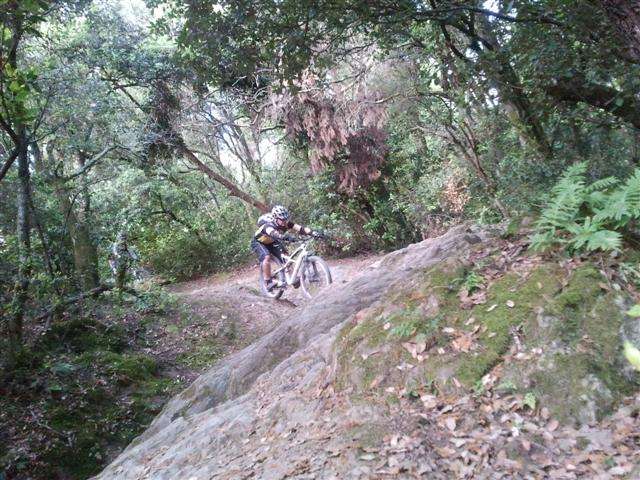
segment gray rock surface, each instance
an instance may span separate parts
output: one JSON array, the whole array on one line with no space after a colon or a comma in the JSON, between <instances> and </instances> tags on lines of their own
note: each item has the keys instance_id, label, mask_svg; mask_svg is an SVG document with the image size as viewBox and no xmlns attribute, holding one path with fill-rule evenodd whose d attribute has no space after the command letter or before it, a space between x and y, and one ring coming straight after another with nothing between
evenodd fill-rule
<instances>
[{"instance_id":1,"label":"gray rock surface","mask_svg":"<svg viewBox=\"0 0 640 480\"><path fill-rule=\"evenodd\" d=\"M451 256L462 254L472 245L487 239L493 234L475 227L460 226L437 238L426 240L385 256L349 283L328 287L318 300L293 313L272 331L253 344L221 361L168 403L149 428L97 477L101 479L152 479L259 478L358 478L371 474L371 467L348 446L358 437L376 434L376 425L385 419L375 408L352 404L347 398L333 393L330 380L335 364L333 343L341 327L359 311L372 305L389 289L400 289L411 271L427 268Z\"/></svg>"}]
</instances>

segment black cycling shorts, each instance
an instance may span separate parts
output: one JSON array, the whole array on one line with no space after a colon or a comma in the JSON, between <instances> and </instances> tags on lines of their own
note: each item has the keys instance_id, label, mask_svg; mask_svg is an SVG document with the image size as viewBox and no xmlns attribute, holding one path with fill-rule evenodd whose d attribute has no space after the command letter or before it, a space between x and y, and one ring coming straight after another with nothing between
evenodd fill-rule
<instances>
[{"instance_id":1,"label":"black cycling shorts","mask_svg":"<svg viewBox=\"0 0 640 480\"><path fill-rule=\"evenodd\" d=\"M277 242L272 243L267 245L262 243L258 241L254 238L251 243L251 247L254 252L257 256L260 263L270 254L274 256L282 262L282 246Z\"/></svg>"}]
</instances>

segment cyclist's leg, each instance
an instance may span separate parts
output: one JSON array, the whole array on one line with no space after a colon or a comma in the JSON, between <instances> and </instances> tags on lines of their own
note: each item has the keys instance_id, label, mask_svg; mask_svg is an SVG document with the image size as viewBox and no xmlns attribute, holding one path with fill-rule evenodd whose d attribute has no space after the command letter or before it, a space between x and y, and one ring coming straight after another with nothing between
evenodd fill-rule
<instances>
[{"instance_id":1,"label":"cyclist's leg","mask_svg":"<svg viewBox=\"0 0 640 480\"><path fill-rule=\"evenodd\" d=\"M263 271L263 277L267 280L265 281L270 282L272 281L271 276L271 256L267 254L263 259L261 263L262 273Z\"/></svg>"},{"instance_id":2,"label":"cyclist's leg","mask_svg":"<svg viewBox=\"0 0 640 480\"><path fill-rule=\"evenodd\" d=\"M268 249L271 254L281 262L284 263L282 256L283 253L287 253L284 247L281 243L277 242L275 242L268 246L267 247Z\"/></svg>"},{"instance_id":3,"label":"cyclist's leg","mask_svg":"<svg viewBox=\"0 0 640 480\"><path fill-rule=\"evenodd\" d=\"M256 254L260 267L265 279L270 279L270 267L269 271L265 271L265 259L269 259L269 251L263 243L257 241L254 237L251 243L251 247L252 251Z\"/></svg>"},{"instance_id":4,"label":"cyclist's leg","mask_svg":"<svg viewBox=\"0 0 640 480\"><path fill-rule=\"evenodd\" d=\"M278 241L266 246L266 247L270 254L267 259L269 263L269 272L271 272L272 257L278 260L279 262L277 266L279 269L284 262L282 255L284 251L283 247ZM274 279L279 287L284 281L283 275L279 273L278 278Z\"/></svg>"}]
</instances>

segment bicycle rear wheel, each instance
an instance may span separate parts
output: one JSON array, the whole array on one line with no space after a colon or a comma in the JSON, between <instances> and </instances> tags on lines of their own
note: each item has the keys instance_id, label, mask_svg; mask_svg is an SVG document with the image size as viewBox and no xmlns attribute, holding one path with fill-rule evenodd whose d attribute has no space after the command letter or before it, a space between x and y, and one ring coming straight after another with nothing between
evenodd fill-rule
<instances>
[{"instance_id":1,"label":"bicycle rear wheel","mask_svg":"<svg viewBox=\"0 0 640 480\"><path fill-rule=\"evenodd\" d=\"M260 266L260 287L263 294L269 298L278 299L281 297L284 292L286 281L284 271L279 272L275 277L271 276L275 280L280 280L282 287L273 288L272 290L267 289L266 282L263 273L261 265ZM272 267L272 271L277 270L283 266L282 262L277 258L272 255L271 257Z\"/></svg>"},{"instance_id":2,"label":"bicycle rear wheel","mask_svg":"<svg viewBox=\"0 0 640 480\"><path fill-rule=\"evenodd\" d=\"M329 267L323 259L317 256L309 256L306 260L302 267L300 275L302 290L307 298L315 298L322 288L332 283L332 279Z\"/></svg>"}]
</instances>

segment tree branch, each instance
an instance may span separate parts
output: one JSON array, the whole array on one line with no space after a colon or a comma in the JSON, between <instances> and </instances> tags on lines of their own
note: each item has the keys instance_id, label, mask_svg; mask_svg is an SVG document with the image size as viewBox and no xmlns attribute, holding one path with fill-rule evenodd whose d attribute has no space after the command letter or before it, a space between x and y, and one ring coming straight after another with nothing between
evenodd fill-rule
<instances>
[{"instance_id":1,"label":"tree branch","mask_svg":"<svg viewBox=\"0 0 640 480\"><path fill-rule=\"evenodd\" d=\"M603 85L588 82L587 80L578 76L575 76L570 79L564 80L556 80L545 88L547 93L558 100L574 103L583 102L595 107L606 111L630 123L635 127L640 129L640 103L635 95L620 91L614 88Z\"/></svg>"},{"instance_id":2,"label":"tree branch","mask_svg":"<svg viewBox=\"0 0 640 480\"><path fill-rule=\"evenodd\" d=\"M11 167L18 155L18 150L19 149L15 148L14 149L9 156L0 170L0 182L3 179Z\"/></svg>"},{"instance_id":3,"label":"tree branch","mask_svg":"<svg viewBox=\"0 0 640 480\"><path fill-rule=\"evenodd\" d=\"M109 146L111 147L106 147L88 162L84 166L84 167L70 175L62 177L63 181L68 181L77 177L83 174L89 170L98 162L108 153L118 147L113 146Z\"/></svg>"}]
</instances>

